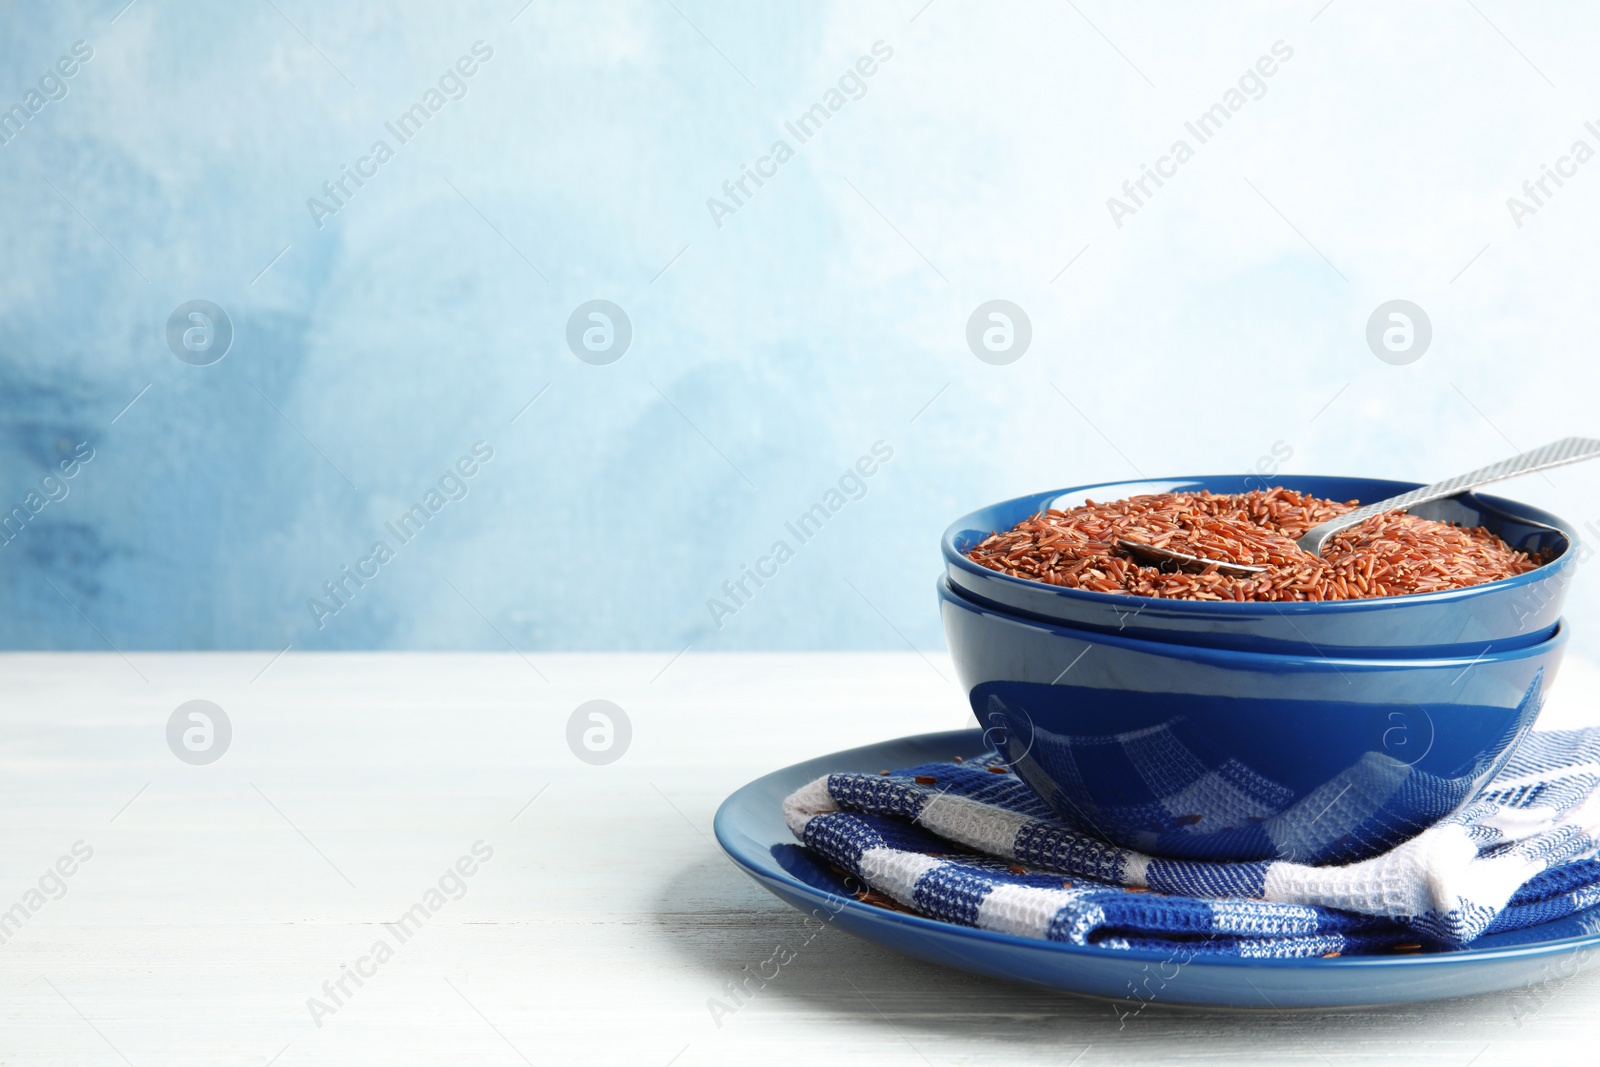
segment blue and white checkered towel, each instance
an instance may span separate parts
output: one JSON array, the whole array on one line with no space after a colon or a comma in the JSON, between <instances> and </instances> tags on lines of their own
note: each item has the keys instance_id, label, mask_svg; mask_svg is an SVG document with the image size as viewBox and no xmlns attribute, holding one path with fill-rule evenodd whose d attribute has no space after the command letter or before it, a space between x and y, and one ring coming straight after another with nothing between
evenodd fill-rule
<instances>
[{"instance_id":1,"label":"blue and white checkered towel","mask_svg":"<svg viewBox=\"0 0 1600 1067\"><path fill-rule=\"evenodd\" d=\"M999 757L918 766L884 774L837 773L816 780L784 800L789 827L808 848L862 879L873 891L920 915L997 932L1115 949L1145 948L1256 957L1327 956L1461 945L1487 933L1530 927L1600 903L1600 728L1530 733L1482 796L1459 813L1378 857L1344 866L1314 867L1285 862L1214 863L1153 858L1084 836L1056 822L1041 801L1012 773L994 773Z\"/></svg>"}]
</instances>

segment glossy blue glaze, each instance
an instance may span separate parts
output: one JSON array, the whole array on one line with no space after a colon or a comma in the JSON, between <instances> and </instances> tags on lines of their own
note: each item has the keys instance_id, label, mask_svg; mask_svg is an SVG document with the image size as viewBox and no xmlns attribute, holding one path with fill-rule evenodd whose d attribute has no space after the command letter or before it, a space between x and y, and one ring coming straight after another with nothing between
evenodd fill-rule
<instances>
[{"instance_id":1,"label":"glossy blue glaze","mask_svg":"<svg viewBox=\"0 0 1600 1067\"><path fill-rule=\"evenodd\" d=\"M1478 793L1536 717L1567 642L1563 628L1536 645L1467 657L1362 659L1267 654L1153 641L1066 627L1005 613L964 599L941 577L937 590L950 651L976 717L1017 773L1064 819L1089 834L1155 855L1226 860L1288 859L1311 864L1348 862L1379 853L1454 812Z\"/></svg>"},{"instance_id":2,"label":"glossy blue glaze","mask_svg":"<svg viewBox=\"0 0 1600 1067\"><path fill-rule=\"evenodd\" d=\"M1268 483L1256 474L1146 480L1103 484L1039 493L992 505L958 519L942 536L941 547L950 581L962 594L1001 609L1078 627L1137 637L1251 651L1351 656L1448 656L1539 644L1554 632L1576 563L1576 532L1565 521L1531 506L1491 496L1467 494L1441 506L1469 525L1483 525L1524 551L1547 550L1555 558L1535 570L1506 580L1458 590L1398 597L1314 603L1205 602L1117 595L1062 588L999 573L973 563L962 554L994 531L1003 531L1043 509L1073 507L1089 499L1108 501L1143 494L1207 489L1215 493L1236 493L1277 485L1331 499L1369 503L1415 488L1421 483L1335 477L1277 475ZM1528 519L1561 530L1561 536L1522 521Z\"/></svg>"},{"instance_id":3,"label":"glossy blue glaze","mask_svg":"<svg viewBox=\"0 0 1600 1067\"><path fill-rule=\"evenodd\" d=\"M801 786L829 772L869 771L977 755L987 744L977 729L902 738L820 757L771 773L740 788L721 805L713 822L717 839L729 856L758 883L823 924L933 963L1005 980L1124 1001L1110 1006L1120 1014L1137 1010L1146 1002L1276 1010L1415 1002L1494 992L1574 974L1592 964L1600 937L1600 908L1524 930L1481 938L1467 948L1411 955L1267 960L1197 956L1179 965L1171 955L1064 944L989 932L887 910L857 901L839 876L799 847L782 819L781 800Z\"/></svg>"}]
</instances>

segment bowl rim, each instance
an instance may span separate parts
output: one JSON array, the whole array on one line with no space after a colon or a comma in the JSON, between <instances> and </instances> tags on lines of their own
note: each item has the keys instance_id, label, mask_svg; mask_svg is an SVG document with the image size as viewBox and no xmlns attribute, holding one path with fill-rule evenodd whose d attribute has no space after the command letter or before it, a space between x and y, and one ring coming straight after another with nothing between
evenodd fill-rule
<instances>
[{"instance_id":1,"label":"bowl rim","mask_svg":"<svg viewBox=\"0 0 1600 1067\"><path fill-rule=\"evenodd\" d=\"M1321 601L1207 601L1082 590L1011 576L973 562L955 547L955 536L979 525L969 520L979 512L1029 501L1111 487L1261 478L1258 473L1241 473L1114 480L1025 494L979 507L954 520L941 535L940 547L946 563L975 577L1029 593L1041 593L1043 599L1076 602L1115 609L1160 604L1164 610L1204 615L1241 616L1274 611L1278 614L1345 613L1379 610L1385 605L1414 605L1448 603L1533 584L1552 576L1571 561L1580 536L1570 522L1543 509L1507 498L1470 492L1462 494L1501 510L1532 511L1552 521L1540 523L1554 527L1567 539L1566 548L1552 560L1520 575L1456 589L1382 597ZM1275 476L1278 485L1312 479L1368 482L1392 486L1397 494L1427 483L1345 475L1296 474Z\"/></svg>"},{"instance_id":2,"label":"bowl rim","mask_svg":"<svg viewBox=\"0 0 1600 1067\"><path fill-rule=\"evenodd\" d=\"M1274 652L1190 644L1106 632L1000 609L970 599L954 586L947 574L939 574L936 584L938 597L972 613L993 615L1000 620L1049 632L1059 631L1090 644L1105 645L1131 652L1239 669L1278 667L1344 668L1353 671L1391 672L1399 669L1468 668L1482 662L1503 663L1542 655L1565 646L1571 636L1570 627L1563 616L1548 635L1527 645L1485 651L1474 655L1463 652L1445 656L1412 655L1386 656L1325 655L1314 651Z\"/></svg>"}]
</instances>

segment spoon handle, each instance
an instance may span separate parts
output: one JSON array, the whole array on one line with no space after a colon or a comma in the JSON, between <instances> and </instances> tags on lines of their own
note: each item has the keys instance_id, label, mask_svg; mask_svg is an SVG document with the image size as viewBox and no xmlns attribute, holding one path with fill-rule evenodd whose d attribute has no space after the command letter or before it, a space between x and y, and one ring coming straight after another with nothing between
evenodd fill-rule
<instances>
[{"instance_id":1,"label":"spoon handle","mask_svg":"<svg viewBox=\"0 0 1600 1067\"><path fill-rule=\"evenodd\" d=\"M1593 458L1600 454L1600 439L1569 437L1477 470L1407 492L1397 496L1358 508L1312 528L1298 540L1299 546L1308 553L1319 554L1327 538L1338 531L1360 523L1374 515L1397 510L1406 510L1417 504L1454 496L1474 488L1520 475Z\"/></svg>"}]
</instances>

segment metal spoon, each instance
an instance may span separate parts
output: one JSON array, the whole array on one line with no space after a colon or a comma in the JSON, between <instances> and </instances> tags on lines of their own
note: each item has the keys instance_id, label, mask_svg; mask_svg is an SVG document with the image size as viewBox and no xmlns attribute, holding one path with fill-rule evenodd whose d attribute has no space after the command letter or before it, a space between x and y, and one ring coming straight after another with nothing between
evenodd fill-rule
<instances>
[{"instance_id":1,"label":"metal spoon","mask_svg":"<svg viewBox=\"0 0 1600 1067\"><path fill-rule=\"evenodd\" d=\"M1140 562L1157 566L1169 564L1180 570L1192 572L1202 572L1208 567L1214 567L1217 573L1235 577L1244 577L1265 572L1269 568L1207 559L1128 539L1117 539L1114 543L1116 547Z\"/></svg>"},{"instance_id":2,"label":"metal spoon","mask_svg":"<svg viewBox=\"0 0 1600 1067\"><path fill-rule=\"evenodd\" d=\"M1574 437L1563 439L1492 465L1358 508L1310 529L1296 542L1302 551L1319 556L1329 537L1340 530L1356 525L1375 515L1391 511L1405 511L1418 504L1455 496L1480 486L1545 469L1591 459L1600 454L1600 440Z\"/></svg>"},{"instance_id":3,"label":"metal spoon","mask_svg":"<svg viewBox=\"0 0 1600 1067\"><path fill-rule=\"evenodd\" d=\"M1310 529L1297 542L1299 548L1312 555L1320 555L1329 537L1340 530L1359 524L1371 516L1392 511L1406 511L1417 505L1456 496L1477 487L1529 473L1593 458L1600 454L1600 440L1574 437L1564 439L1487 467L1358 508ZM1218 573L1239 578L1265 572L1269 568L1206 559L1127 539L1117 539L1115 546L1141 562L1157 565L1170 564L1181 570L1196 572L1213 565Z\"/></svg>"}]
</instances>

